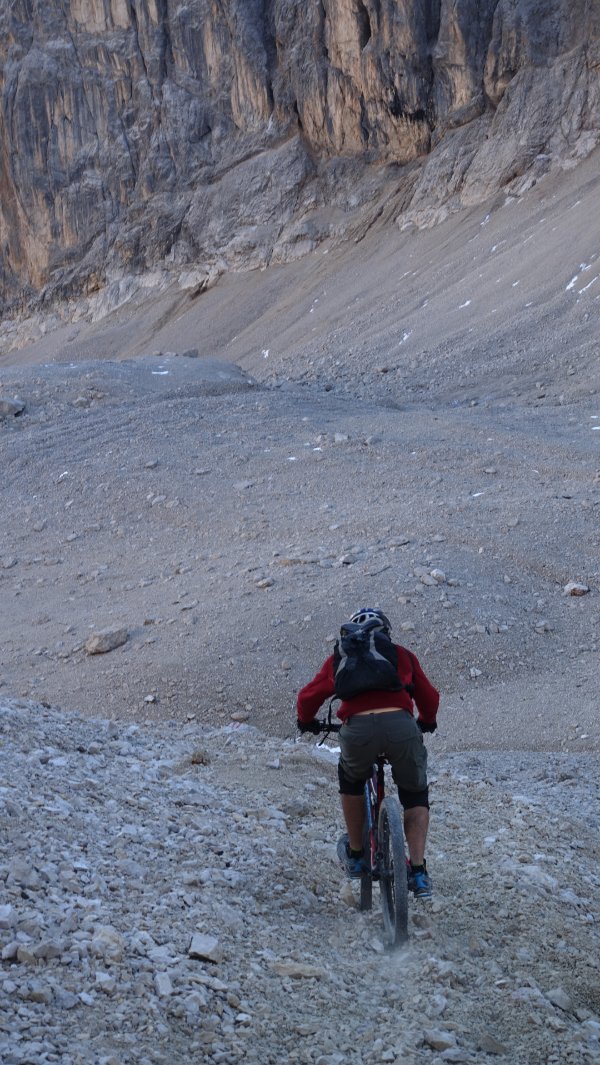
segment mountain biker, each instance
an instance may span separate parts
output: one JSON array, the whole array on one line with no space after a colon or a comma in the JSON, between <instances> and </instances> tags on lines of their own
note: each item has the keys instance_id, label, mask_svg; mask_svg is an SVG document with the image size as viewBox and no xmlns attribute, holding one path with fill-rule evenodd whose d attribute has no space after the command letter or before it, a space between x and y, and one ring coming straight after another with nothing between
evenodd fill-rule
<instances>
[{"instance_id":1,"label":"mountain biker","mask_svg":"<svg viewBox=\"0 0 600 1065\"><path fill-rule=\"evenodd\" d=\"M378 756L383 753L390 764L404 814L404 827L410 858L409 886L417 899L430 899L432 893L431 880L426 868L425 847L429 823L429 801L427 777L427 753L421 733L436 731L439 694L424 673L415 655L400 645L392 644L396 649L399 690L373 689L342 701L336 713L343 723L339 734L341 750L338 768L340 796L347 832L338 842L338 856L348 876L356 878L361 876L363 851L364 785ZM300 732L315 731L314 719L323 702L335 695L334 655L330 655L311 681L302 688L297 697L297 722ZM351 624L376 628L389 638L392 626L385 614L377 608L363 608L352 615ZM415 702L418 712L416 720L413 711Z\"/></svg>"}]
</instances>

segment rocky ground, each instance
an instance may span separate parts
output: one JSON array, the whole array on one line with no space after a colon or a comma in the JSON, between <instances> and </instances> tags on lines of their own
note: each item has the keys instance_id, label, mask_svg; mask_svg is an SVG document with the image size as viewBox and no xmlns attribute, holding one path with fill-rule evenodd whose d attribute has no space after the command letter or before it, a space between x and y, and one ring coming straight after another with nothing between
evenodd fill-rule
<instances>
[{"instance_id":1,"label":"rocky ground","mask_svg":"<svg viewBox=\"0 0 600 1065\"><path fill-rule=\"evenodd\" d=\"M598 1062L597 846L600 432L596 217L599 183L591 161L567 176L426 231L357 233L357 244L328 246L294 266L225 279L202 296L160 291L142 305L124 305L103 321L33 322L3 329L0 380L0 598L3 848L0 856L3 1060L22 1063L235 1060L484 1062L492 1054L523 1065ZM341 620L362 603L381 604L442 693L439 732L429 740L436 802L429 856L437 893L430 912L414 911L410 947L394 957L382 951L379 916L358 915L333 860L339 823L334 767L295 739L294 695L329 653Z\"/></svg>"},{"instance_id":2,"label":"rocky ground","mask_svg":"<svg viewBox=\"0 0 600 1065\"><path fill-rule=\"evenodd\" d=\"M598 899L598 762L595 756L477 754L469 756L437 754L435 736L430 741L434 819L428 855L436 889L433 905L411 903L410 944L392 955L384 950L379 899L369 915L356 911L356 888L343 879L334 859L339 820L335 795L335 755L304 741L280 741L243 725L208 729L196 725L150 727L83 718L21 700L3 702L0 708L3 778L0 794L2 833L0 928L1 976L0 1058L7 1065L209 1062L392 1063L479 1065L497 1059L516 1065L593 1065L600 1062Z\"/></svg>"},{"instance_id":3,"label":"rocky ground","mask_svg":"<svg viewBox=\"0 0 600 1065\"><path fill-rule=\"evenodd\" d=\"M410 644L445 695L444 729L460 746L510 742L516 711L526 745L539 745L540 722L563 707L564 729L548 729L543 743L598 744L594 724L598 622L597 446L589 404L565 407L519 408L492 401L476 407L406 405L402 410L295 387L284 390L246 384L243 374L227 367L213 387L200 360L183 357L17 370L28 409L2 431L4 491L9 502L0 515L3 667L4 690L91 713L124 718L171 717L225 723L233 712L272 732L287 734L294 723L294 695L330 651L341 620L365 600L382 604L393 620L397 638ZM128 640L108 655L89 655L85 647L90 633L125 628ZM553 707L529 705L531 684L547 692ZM495 706L483 724L476 709L491 690Z\"/></svg>"}]
</instances>

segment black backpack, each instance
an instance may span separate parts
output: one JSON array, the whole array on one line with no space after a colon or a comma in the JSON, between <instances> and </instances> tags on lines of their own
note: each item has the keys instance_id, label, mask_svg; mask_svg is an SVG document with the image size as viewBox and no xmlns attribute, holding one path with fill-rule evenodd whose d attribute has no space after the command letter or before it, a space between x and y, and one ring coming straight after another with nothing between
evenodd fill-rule
<instances>
[{"instance_id":1,"label":"black backpack","mask_svg":"<svg viewBox=\"0 0 600 1065\"><path fill-rule=\"evenodd\" d=\"M362 625L349 622L342 625L339 639L335 644L333 665L336 697L346 700L367 691L376 689L395 691L406 689L410 692L412 686L406 686L399 679L397 673L398 658L397 649L378 621L374 619Z\"/></svg>"}]
</instances>

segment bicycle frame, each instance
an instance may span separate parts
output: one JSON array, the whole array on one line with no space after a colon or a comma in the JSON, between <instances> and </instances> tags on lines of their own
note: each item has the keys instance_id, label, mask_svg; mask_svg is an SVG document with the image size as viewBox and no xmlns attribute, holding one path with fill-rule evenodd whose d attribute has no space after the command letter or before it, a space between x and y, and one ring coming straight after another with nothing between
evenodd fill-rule
<instances>
[{"instance_id":1,"label":"bicycle frame","mask_svg":"<svg viewBox=\"0 0 600 1065\"><path fill-rule=\"evenodd\" d=\"M373 764L371 775L365 784L365 802L366 830L369 852L368 857L371 876L378 880L382 873L378 841L378 827L379 813L385 794L384 771L385 761L384 757L379 757L377 762Z\"/></svg>"}]
</instances>

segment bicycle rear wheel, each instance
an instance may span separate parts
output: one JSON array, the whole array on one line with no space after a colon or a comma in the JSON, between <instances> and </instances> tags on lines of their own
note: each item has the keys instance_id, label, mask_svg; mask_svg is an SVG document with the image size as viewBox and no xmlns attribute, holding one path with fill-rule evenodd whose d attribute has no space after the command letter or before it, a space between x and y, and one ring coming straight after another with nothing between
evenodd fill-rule
<instances>
[{"instance_id":1,"label":"bicycle rear wheel","mask_svg":"<svg viewBox=\"0 0 600 1065\"><path fill-rule=\"evenodd\" d=\"M383 800L379 814L378 833L382 866L380 881L384 927L389 946L396 946L406 941L408 937L408 892L406 870L406 857L402 817L399 801L394 797L388 796Z\"/></svg>"},{"instance_id":2,"label":"bicycle rear wheel","mask_svg":"<svg viewBox=\"0 0 600 1065\"><path fill-rule=\"evenodd\" d=\"M363 859L364 865L369 865L369 871L363 868L360 881L360 902L359 907L361 911L370 911L372 908L372 876L370 871L371 859L371 852L370 835L366 816L363 832Z\"/></svg>"}]
</instances>

